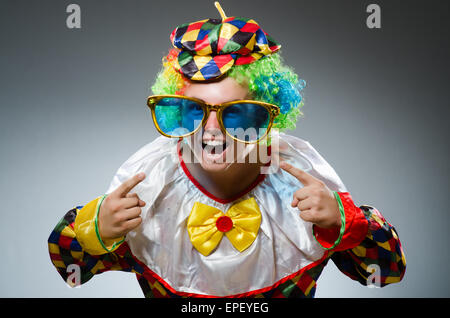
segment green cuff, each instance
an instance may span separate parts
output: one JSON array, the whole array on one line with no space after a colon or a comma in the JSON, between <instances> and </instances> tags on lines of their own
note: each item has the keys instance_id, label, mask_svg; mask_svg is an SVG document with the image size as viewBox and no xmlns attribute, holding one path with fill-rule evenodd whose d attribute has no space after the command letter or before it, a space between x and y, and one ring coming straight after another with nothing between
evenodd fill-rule
<instances>
[{"instance_id":1,"label":"green cuff","mask_svg":"<svg viewBox=\"0 0 450 318\"><path fill-rule=\"evenodd\" d=\"M114 242L111 248L108 249L108 248L104 243L101 237L99 232L98 221L98 217L101 205L104 200L107 196L105 193L100 199L97 204L95 215L95 232L98 240L102 247L109 253L115 250L118 246L124 242L125 238L118 242Z\"/></svg>"},{"instance_id":2,"label":"green cuff","mask_svg":"<svg viewBox=\"0 0 450 318\"><path fill-rule=\"evenodd\" d=\"M345 230L346 227L345 212L341 199L338 193L334 191L333 192L333 193L337 201L339 209L341 221L341 225L339 235L337 239L331 247L325 247L317 240L314 229L314 225L312 230L313 231L313 235L317 242L326 250L330 250L335 248L341 241L343 237Z\"/></svg>"}]
</instances>

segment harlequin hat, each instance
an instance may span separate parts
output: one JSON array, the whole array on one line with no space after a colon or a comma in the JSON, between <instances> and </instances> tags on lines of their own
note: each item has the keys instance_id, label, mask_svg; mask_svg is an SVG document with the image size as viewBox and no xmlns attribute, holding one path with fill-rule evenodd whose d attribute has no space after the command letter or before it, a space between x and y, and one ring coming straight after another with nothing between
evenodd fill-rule
<instances>
[{"instance_id":1,"label":"harlequin hat","mask_svg":"<svg viewBox=\"0 0 450 318\"><path fill-rule=\"evenodd\" d=\"M171 33L170 38L172 44L179 52L174 64L174 68L190 80L199 81L203 81L217 78L223 75L234 65L238 65L249 64L260 59L265 56L277 52L281 46L277 43L266 33L262 29L257 22L252 19L236 17L226 17L220 5L216 2L215 4L221 15L222 19L207 19L191 23L186 23L179 26Z\"/></svg>"}]
</instances>

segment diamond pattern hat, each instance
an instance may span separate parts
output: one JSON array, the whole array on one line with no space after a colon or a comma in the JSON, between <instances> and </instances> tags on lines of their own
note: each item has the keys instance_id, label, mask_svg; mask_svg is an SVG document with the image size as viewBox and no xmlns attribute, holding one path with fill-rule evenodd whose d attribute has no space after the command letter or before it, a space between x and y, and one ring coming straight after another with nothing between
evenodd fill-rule
<instances>
[{"instance_id":1,"label":"diamond pattern hat","mask_svg":"<svg viewBox=\"0 0 450 318\"><path fill-rule=\"evenodd\" d=\"M221 15L222 19L207 19L191 23L182 24L175 29L171 34L170 39L173 45L178 51L178 55L174 65L175 69L184 75L188 79L196 81L203 81L217 78L223 75L234 65L238 65L249 64L260 59L265 56L277 52L281 46L277 43L266 33L261 28L256 21L252 19L235 17L226 17L220 5L216 2L215 4Z\"/></svg>"}]
</instances>

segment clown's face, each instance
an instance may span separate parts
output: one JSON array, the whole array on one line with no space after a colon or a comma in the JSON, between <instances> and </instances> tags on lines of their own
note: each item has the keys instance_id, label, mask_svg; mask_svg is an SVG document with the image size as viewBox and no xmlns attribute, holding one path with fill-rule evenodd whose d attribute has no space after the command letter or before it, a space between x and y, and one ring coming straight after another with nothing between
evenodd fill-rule
<instances>
[{"instance_id":1,"label":"clown's face","mask_svg":"<svg viewBox=\"0 0 450 318\"><path fill-rule=\"evenodd\" d=\"M197 161L205 171L216 172L223 171L238 162L242 163L251 151L255 151L255 146L242 143L234 140L222 132L215 111L211 111L203 130L188 138L192 150ZM250 99L248 90L244 86L240 85L232 78L226 78L222 80L206 83L190 83L184 92L185 96L198 98L209 104L216 105L231 101L238 100Z\"/></svg>"}]
</instances>

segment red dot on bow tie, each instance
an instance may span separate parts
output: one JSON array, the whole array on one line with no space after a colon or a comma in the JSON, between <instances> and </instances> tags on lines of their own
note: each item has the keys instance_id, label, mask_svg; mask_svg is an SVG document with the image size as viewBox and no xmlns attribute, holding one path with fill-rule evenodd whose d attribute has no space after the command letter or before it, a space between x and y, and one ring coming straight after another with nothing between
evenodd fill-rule
<instances>
[{"instance_id":1,"label":"red dot on bow tie","mask_svg":"<svg viewBox=\"0 0 450 318\"><path fill-rule=\"evenodd\" d=\"M219 231L223 232L227 232L232 229L233 225L233 222L231 218L227 216L221 216L217 219L216 224L216 226Z\"/></svg>"}]
</instances>

